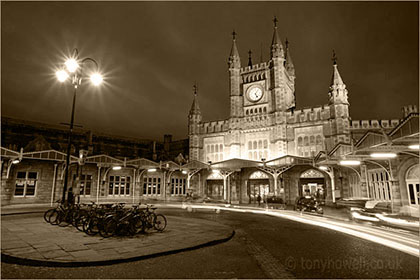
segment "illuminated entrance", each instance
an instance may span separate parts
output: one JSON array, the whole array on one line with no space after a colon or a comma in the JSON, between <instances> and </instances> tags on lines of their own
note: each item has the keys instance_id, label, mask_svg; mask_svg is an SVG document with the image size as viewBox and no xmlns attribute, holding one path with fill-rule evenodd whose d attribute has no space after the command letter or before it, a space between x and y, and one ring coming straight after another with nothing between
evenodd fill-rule
<instances>
[{"instance_id":1,"label":"illuminated entrance","mask_svg":"<svg viewBox=\"0 0 420 280\"><path fill-rule=\"evenodd\" d=\"M309 169L302 173L300 177L299 184L299 195L302 196L310 195L315 197L319 200L321 201L325 201L326 194L325 185L325 180L324 175L320 172L316 170L312 169Z\"/></svg>"},{"instance_id":2,"label":"illuminated entrance","mask_svg":"<svg viewBox=\"0 0 420 280\"><path fill-rule=\"evenodd\" d=\"M248 189L249 202L252 203L258 203L257 198L259 194L261 198L261 201L267 197L269 193L270 190L269 185L269 179L268 175L263 172L259 171L256 171L250 175L248 185Z\"/></svg>"},{"instance_id":3,"label":"illuminated entrance","mask_svg":"<svg viewBox=\"0 0 420 280\"><path fill-rule=\"evenodd\" d=\"M212 172L208 177L206 182L207 184L207 196L211 198L219 200L223 200L223 179L222 175L218 172Z\"/></svg>"}]
</instances>

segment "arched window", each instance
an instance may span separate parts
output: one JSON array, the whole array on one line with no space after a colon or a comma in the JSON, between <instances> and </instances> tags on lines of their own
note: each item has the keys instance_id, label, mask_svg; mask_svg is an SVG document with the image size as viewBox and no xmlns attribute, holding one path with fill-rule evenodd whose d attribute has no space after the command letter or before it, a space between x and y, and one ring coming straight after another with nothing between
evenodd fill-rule
<instances>
[{"instance_id":1,"label":"arched window","mask_svg":"<svg viewBox=\"0 0 420 280\"><path fill-rule=\"evenodd\" d=\"M223 146L221 143L219 146L219 151L223 153Z\"/></svg>"},{"instance_id":2,"label":"arched window","mask_svg":"<svg viewBox=\"0 0 420 280\"><path fill-rule=\"evenodd\" d=\"M249 113L249 110L246 110L246 115L250 114Z\"/></svg>"},{"instance_id":3,"label":"arched window","mask_svg":"<svg viewBox=\"0 0 420 280\"><path fill-rule=\"evenodd\" d=\"M253 114L253 109L251 109L250 112L250 114Z\"/></svg>"},{"instance_id":4,"label":"arched window","mask_svg":"<svg viewBox=\"0 0 420 280\"><path fill-rule=\"evenodd\" d=\"M267 149L268 147L268 141L266 140L264 140L264 149Z\"/></svg>"},{"instance_id":5,"label":"arched window","mask_svg":"<svg viewBox=\"0 0 420 280\"><path fill-rule=\"evenodd\" d=\"M419 192L420 194L420 165L416 164L409 169L406 174L406 183L408 194L409 202L411 206L415 206L417 207L420 203ZM418 208L413 209L409 210L415 212L418 214Z\"/></svg>"},{"instance_id":6,"label":"arched window","mask_svg":"<svg viewBox=\"0 0 420 280\"><path fill-rule=\"evenodd\" d=\"M249 179L269 179L268 175L265 173L261 171L257 171L253 172L250 176Z\"/></svg>"},{"instance_id":7,"label":"arched window","mask_svg":"<svg viewBox=\"0 0 420 280\"><path fill-rule=\"evenodd\" d=\"M263 109L264 114L265 113L266 113L267 110L265 106Z\"/></svg>"},{"instance_id":8,"label":"arched window","mask_svg":"<svg viewBox=\"0 0 420 280\"><path fill-rule=\"evenodd\" d=\"M219 160L218 154L216 154L215 157L215 161L218 162ZM217 146L216 145L216 147L217 147Z\"/></svg>"},{"instance_id":9,"label":"arched window","mask_svg":"<svg viewBox=\"0 0 420 280\"><path fill-rule=\"evenodd\" d=\"M259 140L258 143L258 148L261 149L262 149L263 145L262 147L262 140Z\"/></svg>"},{"instance_id":10,"label":"arched window","mask_svg":"<svg viewBox=\"0 0 420 280\"><path fill-rule=\"evenodd\" d=\"M311 169L307 170L301 174L300 178L324 178L324 175L320 172L314 169Z\"/></svg>"},{"instance_id":11,"label":"arched window","mask_svg":"<svg viewBox=\"0 0 420 280\"><path fill-rule=\"evenodd\" d=\"M254 151L254 158L252 159L257 160L257 158L258 156L256 151Z\"/></svg>"},{"instance_id":12,"label":"arched window","mask_svg":"<svg viewBox=\"0 0 420 280\"><path fill-rule=\"evenodd\" d=\"M252 159L252 152L249 152L248 157L248 159Z\"/></svg>"},{"instance_id":13,"label":"arched window","mask_svg":"<svg viewBox=\"0 0 420 280\"><path fill-rule=\"evenodd\" d=\"M315 145L315 138L312 134L310 137L310 145Z\"/></svg>"},{"instance_id":14,"label":"arched window","mask_svg":"<svg viewBox=\"0 0 420 280\"><path fill-rule=\"evenodd\" d=\"M217 143L215 146L215 152L218 153L219 151Z\"/></svg>"},{"instance_id":15,"label":"arched window","mask_svg":"<svg viewBox=\"0 0 420 280\"><path fill-rule=\"evenodd\" d=\"M298 137L298 146L302 146L303 145L303 141L302 137Z\"/></svg>"},{"instance_id":16,"label":"arched window","mask_svg":"<svg viewBox=\"0 0 420 280\"><path fill-rule=\"evenodd\" d=\"M252 150L252 143L250 140L248 143L248 150Z\"/></svg>"},{"instance_id":17,"label":"arched window","mask_svg":"<svg viewBox=\"0 0 420 280\"><path fill-rule=\"evenodd\" d=\"M214 145L211 145L211 153L214 153Z\"/></svg>"},{"instance_id":18,"label":"arched window","mask_svg":"<svg viewBox=\"0 0 420 280\"><path fill-rule=\"evenodd\" d=\"M308 146L309 144L309 140L308 136L305 136L304 139L304 146Z\"/></svg>"},{"instance_id":19,"label":"arched window","mask_svg":"<svg viewBox=\"0 0 420 280\"><path fill-rule=\"evenodd\" d=\"M322 143L322 139L320 135L317 135L316 138L316 143L317 145L321 145Z\"/></svg>"},{"instance_id":20,"label":"arched window","mask_svg":"<svg viewBox=\"0 0 420 280\"><path fill-rule=\"evenodd\" d=\"M253 149L257 149L257 141L253 141Z\"/></svg>"},{"instance_id":21,"label":"arched window","mask_svg":"<svg viewBox=\"0 0 420 280\"><path fill-rule=\"evenodd\" d=\"M262 108L260 106L259 111L259 113L262 113Z\"/></svg>"},{"instance_id":22,"label":"arched window","mask_svg":"<svg viewBox=\"0 0 420 280\"><path fill-rule=\"evenodd\" d=\"M264 153L264 157L267 161L268 155L267 150L265 150Z\"/></svg>"}]
</instances>

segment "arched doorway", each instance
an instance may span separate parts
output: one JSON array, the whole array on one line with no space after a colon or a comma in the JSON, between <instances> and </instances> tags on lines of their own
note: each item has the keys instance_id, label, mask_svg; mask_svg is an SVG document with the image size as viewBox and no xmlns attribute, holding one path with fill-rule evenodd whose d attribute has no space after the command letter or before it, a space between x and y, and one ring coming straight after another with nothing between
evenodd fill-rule
<instances>
[{"instance_id":1,"label":"arched doorway","mask_svg":"<svg viewBox=\"0 0 420 280\"><path fill-rule=\"evenodd\" d=\"M224 187L223 180L223 176L218 172L212 172L207 178L206 185L207 183L207 196L214 199L219 200L223 200L223 185Z\"/></svg>"},{"instance_id":2,"label":"arched doorway","mask_svg":"<svg viewBox=\"0 0 420 280\"><path fill-rule=\"evenodd\" d=\"M324 175L320 171L313 169L309 169L305 171L300 175L299 184L299 195L304 196L309 195L314 196L320 201L325 201L326 196L325 179Z\"/></svg>"},{"instance_id":3,"label":"arched doorway","mask_svg":"<svg viewBox=\"0 0 420 280\"><path fill-rule=\"evenodd\" d=\"M265 199L268 195L270 191L269 184L269 178L267 174L261 171L256 171L251 174L249 178L247 192L248 192L249 200L250 203L258 203L257 198L259 194L262 199Z\"/></svg>"},{"instance_id":4,"label":"arched doorway","mask_svg":"<svg viewBox=\"0 0 420 280\"><path fill-rule=\"evenodd\" d=\"M420 186L419 187L420 181L420 164L416 164L411 167L408 170L406 174L406 183L408 195L408 200L410 208L410 211L413 216L419 216L420 194L419 190Z\"/></svg>"}]
</instances>

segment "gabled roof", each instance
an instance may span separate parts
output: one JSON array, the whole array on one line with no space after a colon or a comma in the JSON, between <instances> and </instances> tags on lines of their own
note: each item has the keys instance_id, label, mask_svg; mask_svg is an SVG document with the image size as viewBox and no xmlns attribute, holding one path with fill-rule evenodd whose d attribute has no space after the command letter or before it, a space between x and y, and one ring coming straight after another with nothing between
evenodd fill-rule
<instances>
[{"instance_id":1,"label":"gabled roof","mask_svg":"<svg viewBox=\"0 0 420 280\"><path fill-rule=\"evenodd\" d=\"M209 167L210 165L207 164L200 161L195 160L191 160L191 161L181 166L182 169L204 169Z\"/></svg>"},{"instance_id":2,"label":"gabled roof","mask_svg":"<svg viewBox=\"0 0 420 280\"><path fill-rule=\"evenodd\" d=\"M92 163L113 164L122 164L125 162L122 160L120 160L107 155L97 155L93 156L90 156L86 157L85 162L88 163Z\"/></svg>"},{"instance_id":3,"label":"gabled roof","mask_svg":"<svg viewBox=\"0 0 420 280\"><path fill-rule=\"evenodd\" d=\"M50 160L65 161L67 156L65 153L59 151L53 150L46 150L44 151L39 151L33 152L23 153L23 158L30 158L39 159ZM70 158L72 160L76 161L77 159L77 157L71 155Z\"/></svg>"},{"instance_id":4,"label":"gabled roof","mask_svg":"<svg viewBox=\"0 0 420 280\"><path fill-rule=\"evenodd\" d=\"M388 135L393 139L411 135L417 133L419 133L419 113L411 113L406 117L396 126L391 131Z\"/></svg>"},{"instance_id":5,"label":"gabled roof","mask_svg":"<svg viewBox=\"0 0 420 280\"><path fill-rule=\"evenodd\" d=\"M368 131L356 142L355 147L360 148L376 145L382 144L387 142L387 140L384 134L376 131Z\"/></svg>"},{"instance_id":6,"label":"gabled roof","mask_svg":"<svg viewBox=\"0 0 420 280\"><path fill-rule=\"evenodd\" d=\"M135 165L141 167L147 168L152 167L159 167L159 163L154 162L150 160L144 158L140 158L140 159L127 160L126 163L126 164Z\"/></svg>"},{"instance_id":7,"label":"gabled roof","mask_svg":"<svg viewBox=\"0 0 420 280\"><path fill-rule=\"evenodd\" d=\"M261 162L249 160L242 159L236 158L235 158L223 161L212 164L211 165L212 168L218 168L235 169L239 169L247 167L256 167L264 165Z\"/></svg>"},{"instance_id":8,"label":"gabled roof","mask_svg":"<svg viewBox=\"0 0 420 280\"><path fill-rule=\"evenodd\" d=\"M6 157L15 158L19 156L19 152L14 151L3 147L1 147L1 157Z\"/></svg>"},{"instance_id":9,"label":"gabled roof","mask_svg":"<svg viewBox=\"0 0 420 280\"><path fill-rule=\"evenodd\" d=\"M285 155L285 156L280 157L266 162L266 165L269 166L282 166L289 165L308 164L312 164L313 160L310 158L294 156L289 155Z\"/></svg>"}]
</instances>

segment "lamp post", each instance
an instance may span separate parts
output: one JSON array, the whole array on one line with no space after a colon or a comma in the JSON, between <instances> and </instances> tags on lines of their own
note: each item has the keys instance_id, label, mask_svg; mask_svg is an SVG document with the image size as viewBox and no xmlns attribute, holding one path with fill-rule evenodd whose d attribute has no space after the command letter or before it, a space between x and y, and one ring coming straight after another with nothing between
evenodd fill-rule
<instances>
[{"instance_id":1,"label":"lamp post","mask_svg":"<svg viewBox=\"0 0 420 280\"><path fill-rule=\"evenodd\" d=\"M71 117L69 133L68 140L66 161L64 182L63 191L62 202L64 203L66 200L66 195L68 182L68 178L70 159L71 146L72 140L72 134L74 123L74 116L76 97L78 87L81 85L83 79L89 77L92 83L97 86L103 81L102 76L98 72L99 68L97 62L91 58L79 59L78 50L74 49L72 57L66 60L62 69L58 70L56 73L57 78L60 82L64 82L69 80L73 88L73 99ZM87 76L84 70L86 62L92 62L94 65L94 71L91 72L89 76Z\"/></svg>"}]
</instances>

